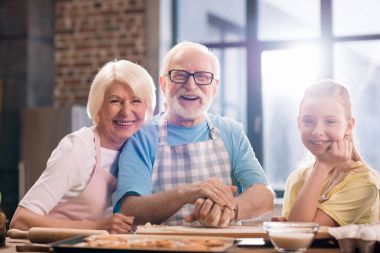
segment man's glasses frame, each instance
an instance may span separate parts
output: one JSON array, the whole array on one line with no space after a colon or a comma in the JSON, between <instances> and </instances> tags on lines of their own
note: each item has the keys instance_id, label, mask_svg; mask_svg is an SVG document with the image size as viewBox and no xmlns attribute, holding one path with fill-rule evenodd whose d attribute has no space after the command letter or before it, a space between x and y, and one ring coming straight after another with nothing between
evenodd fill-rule
<instances>
[{"instance_id":1,"label":"man's glasses frame","mask_svg":"<svg viewBox=\"0 0 380 253\"><path fill-rule=\"evenodd\" d=\"M194 80L194 82L198 85L204 85L202 86L210 85L214 79L214 74L210 72L205 71L201 71L193 72L193 73L183 70L175 69L171 69L168 73L169 78L173 83L184 84L187 82L189 77L192 76ZM176 79L176 75L177 77L180 76L184 78L182 79Z\"/></svg>"}]
</instances>

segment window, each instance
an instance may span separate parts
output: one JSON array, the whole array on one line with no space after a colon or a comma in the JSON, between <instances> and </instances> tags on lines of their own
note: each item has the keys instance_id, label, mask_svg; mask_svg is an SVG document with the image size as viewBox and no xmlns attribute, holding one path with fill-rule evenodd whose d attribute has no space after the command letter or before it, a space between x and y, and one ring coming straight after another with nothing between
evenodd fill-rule
<instances>
[{"instance_id":1,"label":"window","mask_svg":"<svg viewBox=\"0 0 380 253\"><path fill-rule=\"evenodd\" d=\"M306 1L302 0L289 0L285 1L273 0L262 0L258 2L259 7L258 16L259 16L258 23L258 36L259 40L284 40L303 39L316 38L320 36L320 31L319 0L310 0Z\"/></svg>"},{"instance_id":2,"label":"window","mask_svg":"<svg viewBox=\"0 0 380 253\"><path fill-rule=\"evenodd\" d=\"M380 22L380 17L378 14L380 7L380 2L377 0L363 0L359 1L355 0L332 0L333 6L333 29L334 35L339 36L351 35L355 36L359 35L378 34L380 33L380 26L378 25Z\"/></svg>"},{"instance_id":3,"label":"window","mask_svg":"<svg viewBox=\"0 0 380 253\"><path fill-rule=\"evenodd\" d=\"M221 86L217 97L211 109L215 112L230 116L245 123L247 134L258 158L266 171L269 181L279 192L283 190L286 178L295 169L306 153L299 136L296 120L300 99L306 87L321 78L333 78L349 87L352 98L353 113L357 120L355 141L363 158L376 169L380 171L380 158L377 153L380 148L380 85L380 29L378 25L380 18L376 11L380 8L380 3L375 0L356 1L352 0L290 0L285 2L278 0L249 0L243 1L213 0L204 1L188 0L177 1L177 18L176 41L187 40L197 41L214 49L221 62Z\"/></svg>"},{"instance_id":4,"label":"window","mask_svg":"<svg viewBox=\"0 0 380 253\"><path fill-rule=\"evenodd\" d=\"M232 5L230 0L182 0L177 2L177 17L178 27L177 32L178 36L175 40L179 41L188 40L206 43L212 43L233 42L245 40L245 28L246 24L245 11L245 2L242 0L234 0Z\"/></svg>"},{"instance_id":5,"label":"window","mask_svg":"<svg viewBox=\"0 0 380 253\"><path fill-rule=\"evenodd\" d=\"M211 107L210 112L219 114L233 118L238 121L246 125L246 93L247 95L246 88L246 52L244 48L227 47L214 50L220 62L221 73L220 74L220 82L217 94Z\"/></svg>"},{"instance_id":6,"label":"window","mask_svg":"<svg viewBox=\"0 0 380 253\"><path fill-rule=\"evenodd\" d=\"M262 86L263 106L264 162L267 174L272 186L276 189L283 189L287 176L298 166L298 162L305 157L305 150L299 136L297 126L297 119L299 104L306 86L316 80L319 75L321 50L316 46L310 45L291 49L287 49L264 51L261 58L262 68Z\"/></svg>"},{"instance_id":7,"label":"window","mask_svg":"<svg viewBox=\"0 0 380 253\"><path fill-rule=\"evenodd\" d=\"M245 125L246 121L246 89L247 85L246 72L246 49L241 45L241 41L245 41L246 34L245 1L241 0L234 1L232 5L230 0L182 0L176 1L177 7L177 23L178 25L176 33L178 36L174 40L178 42L188 40L202 43L213 49L220 62L221 74L219 81L218 93L210 109L210 112L229 116L241 122Z\"/></svg>"},{"instance_id":8,"label":"window","mask_svg":"<svg viewBox=\"0 0 380 253\"><path fill-rule=\"evenodd\" d=\"M353 114L356 119L355 135L355 142L358 147L358 151L362 158L377 170L380 170L380 158L377 151L380 150L380 87L379 83L380 77L380 40L371 40L369 41L355 41L336 43L334 46L334 77L344 83L349 89L351 94Z\"/></svg>"}]
</instances>

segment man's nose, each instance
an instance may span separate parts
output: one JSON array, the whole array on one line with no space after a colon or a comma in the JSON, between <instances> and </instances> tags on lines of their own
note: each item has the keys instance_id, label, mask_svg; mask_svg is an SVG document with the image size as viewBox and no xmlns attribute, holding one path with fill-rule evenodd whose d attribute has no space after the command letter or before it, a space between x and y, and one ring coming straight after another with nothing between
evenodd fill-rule
<instances>
[{"instance_id":1,"label":"man's nose","mask_svg":"<svg viewBox=\"0 0 380 253\"><path fill-rule=\"evenodd\" d=\"M189 76L189 78L188 79L184 85L185 88L190 89L196 89L198 86L195 81L195 77L193 76Z\"/></svg>"}]
</instances>

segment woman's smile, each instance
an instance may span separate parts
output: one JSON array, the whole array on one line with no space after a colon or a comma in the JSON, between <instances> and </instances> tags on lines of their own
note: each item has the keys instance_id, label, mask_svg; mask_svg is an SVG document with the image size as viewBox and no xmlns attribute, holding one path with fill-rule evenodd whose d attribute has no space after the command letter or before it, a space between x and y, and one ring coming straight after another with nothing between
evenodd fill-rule
<instances>
[{"instance_id":1,"label":"woman's smile","mask_svg":"<svg viewBox=\"0 0 380 253\"><path fill-rule=\"evenodd\" d=\"M118 126L126 127L131 126L137 121L135 120L114 120L114 123Z\"/></svg>"}]
</instances>

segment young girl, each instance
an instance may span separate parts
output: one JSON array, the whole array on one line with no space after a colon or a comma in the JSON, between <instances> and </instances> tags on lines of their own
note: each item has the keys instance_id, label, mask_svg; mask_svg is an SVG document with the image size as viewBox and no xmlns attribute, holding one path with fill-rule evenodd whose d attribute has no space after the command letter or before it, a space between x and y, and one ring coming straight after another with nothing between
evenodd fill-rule
<instances>
[{"instance_id":1,"label":"young girl","mask_svg":"<svg viewBox=\"0 0 380 253\"><path fill-rule=\"evenodd\" d=\"M294 171L287 180L284 199L283 216L290 221L316 222L321 225L332 226L341 226L349 224L357 224L370 223L378 220L379 212L379 193L376 183L375 172L369 168L359 155L353 142L352 133L356 120L352 117L350 99L348 91L345 87L330 80L323 80L308 88L300 105L298 120L298 126L303 144L311 153L315 157L310 165Z\"/></svg>"}]
</instances>

